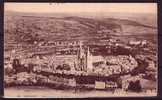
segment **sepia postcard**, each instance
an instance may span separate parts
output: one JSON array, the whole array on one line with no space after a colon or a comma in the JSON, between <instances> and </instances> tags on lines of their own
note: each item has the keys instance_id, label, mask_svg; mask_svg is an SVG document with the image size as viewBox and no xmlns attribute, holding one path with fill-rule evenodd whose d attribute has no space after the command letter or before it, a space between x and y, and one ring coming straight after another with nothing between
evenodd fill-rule
<instances>
[{"instance_id":1,"label":"sepia postcard","mask_svg":"<svg viewBox=\"0 0 162 100\"><path fill-rule=\"evenodd\" d=\"M76 98L99 97L135 97L157 96L158 84L158 48L157 3L5 3L4 6L4 98L20 98L35 97L44 98L42 97L51 98Z\"/></svg>"}]
</instances>

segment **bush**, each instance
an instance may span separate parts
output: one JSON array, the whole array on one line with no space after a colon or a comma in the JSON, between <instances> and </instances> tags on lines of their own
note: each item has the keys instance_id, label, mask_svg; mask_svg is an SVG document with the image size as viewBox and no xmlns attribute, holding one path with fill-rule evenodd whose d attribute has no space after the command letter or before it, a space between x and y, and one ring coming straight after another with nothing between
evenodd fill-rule
<instances>
[{"instance_id":1,"label":"bush","mask_svg":"<svg viewBox=\"0 0 162 100\"><path fill-rule=\"evenodd\" d=\"M142 88L139 80L138 80L134 82L132 81L129 83L128 90L136 92L141 92L142 90Z\"/></svg>"}]
</instances>

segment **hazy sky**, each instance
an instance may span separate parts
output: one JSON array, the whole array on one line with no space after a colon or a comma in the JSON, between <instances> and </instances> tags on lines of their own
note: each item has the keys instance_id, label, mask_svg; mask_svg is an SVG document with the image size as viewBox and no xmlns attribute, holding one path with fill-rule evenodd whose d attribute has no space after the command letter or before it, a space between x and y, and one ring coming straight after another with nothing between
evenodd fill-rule
<instances>
[{"instance_id":1,"label":"hazy sky","mask_svg":"<svg viewBox=\"0 0 162 100\"><path fill-rule=\"evenodd\" d=\"M157 13L157 4L155 3L58 3L60 4L52 3L53 4L47 3L5 3L5 11L9 11L26 12L39 12L37 13L46 12L48 13L53 12L59 12L63 13L65 12L69 13L82 12L113 12L130 13Z\"/></svg>"}]
</instances>

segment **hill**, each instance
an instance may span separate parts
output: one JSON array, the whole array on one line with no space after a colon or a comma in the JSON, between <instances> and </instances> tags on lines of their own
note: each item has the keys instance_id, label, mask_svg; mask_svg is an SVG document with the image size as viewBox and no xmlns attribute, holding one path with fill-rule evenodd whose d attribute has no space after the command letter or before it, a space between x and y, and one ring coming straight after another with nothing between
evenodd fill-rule
<instances>
[{"instance_id":1,"label":"hill","mask_svg":"<svg viewBox=\"0 0 162 100\"><path fill-rule=\"evenodd\" d=\"M125 19L122 17L124 19L118 18L104 17L100 17L72 16L64 14L60 14L53 15L55 14L48 15L47 13L47 16L38 14L20 13L12 12L9 12L5 13L5 20L4 24L5 32L5 40L13 40L19 42L27 42L35 40L46 40L44 41L62 39L62 40L69 39L90 39L101 38L109 36L120 36L143 35L147 34L156 35L157 33L157 27L149 24L145 24L141 22L135 21L132 19Z\"/></svg>"}]
</instances>

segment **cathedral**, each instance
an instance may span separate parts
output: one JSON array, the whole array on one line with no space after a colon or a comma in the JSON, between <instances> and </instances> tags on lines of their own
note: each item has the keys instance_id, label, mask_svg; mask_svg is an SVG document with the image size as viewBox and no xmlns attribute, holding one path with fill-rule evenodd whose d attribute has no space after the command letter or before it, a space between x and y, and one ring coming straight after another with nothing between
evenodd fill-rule
<instances>
[{"instance_id":1,"label":"cathedral","mask_svg":"<svg viewBox=\"0 0 162 100\"><path fill-rule=\"evenodd\" d=\"M78 69L81 71L85 71L92 70L93 69L92 60L92 54L90 52L89 47L85 48L83 48L83 43L84 42L80 41L80 46L78 52L78 61L77 59Z\"/></svg>"}]
</instances>

